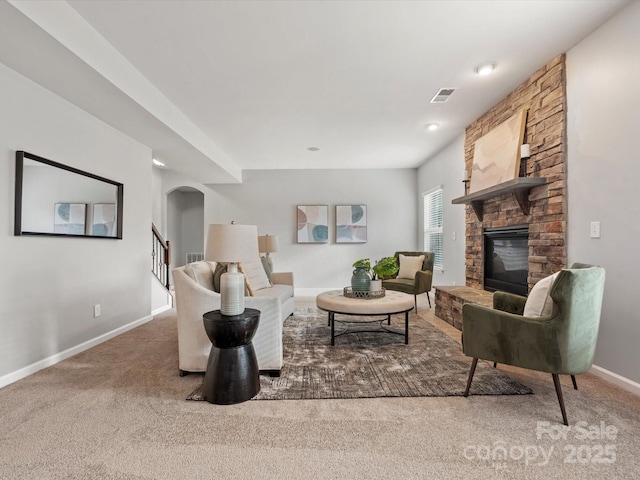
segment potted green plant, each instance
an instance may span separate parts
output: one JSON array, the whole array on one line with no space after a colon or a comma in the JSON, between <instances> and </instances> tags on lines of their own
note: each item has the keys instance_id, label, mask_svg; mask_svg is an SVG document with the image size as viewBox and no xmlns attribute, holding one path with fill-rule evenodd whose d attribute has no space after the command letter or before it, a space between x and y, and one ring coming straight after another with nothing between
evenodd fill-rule
<instances>
[{"instance_id":1,"label":"potted green plant","mask_svg":"<svg viewBox=\"0 0 640 480\"><path fill-rule=\"evenodd\" d=\"M397 273L399 269L397 261L394 257L383 257L372 266L369 258L361 259L355 262L352 266L363 268L371 275L371 280L369 290L372 291L378 291L382 290L382 279L385 278L391 277Z\"/></svg>"},{"instance_id":2,"label":"potted green plant","mask_svg":"<svg viewBox=\"0 0 640 480\"><path fill-rule=\"evenodd\" d=\"M393 257L383 257L375 263L375 264L372 268L373 274L372 281L370 284L370 290L378 291L382 290L382 279L391 277L397 274L399 267L397 260Z\"/></svg>"}]
</instances>

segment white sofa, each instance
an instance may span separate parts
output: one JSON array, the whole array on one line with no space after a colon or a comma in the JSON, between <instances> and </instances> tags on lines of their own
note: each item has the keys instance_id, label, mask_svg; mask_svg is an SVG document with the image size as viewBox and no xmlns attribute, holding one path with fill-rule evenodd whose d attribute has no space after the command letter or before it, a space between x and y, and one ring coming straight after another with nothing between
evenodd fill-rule
<instances>
[{"instance_id":1,"label":"white sofa","mask_svg":"<svg viewBox=\"0 0 640 480\"><path fill-rule=\"evenodd\" d=\"M179 360L180 375L192 372L205 372L209 354L212 345L204 329L203 314L220 308L220 294L214 291L214 280L215 262L200 261L172 270L175 289L175 298L177 313ZM293 276L291 272L272 273L273 286L251 292L255 295L245 297L245 307L258 309L261 313L259 325L253 340L260 372L278 376L283 363L282 324L294 312Z\"/></svg>"}]
</instances>

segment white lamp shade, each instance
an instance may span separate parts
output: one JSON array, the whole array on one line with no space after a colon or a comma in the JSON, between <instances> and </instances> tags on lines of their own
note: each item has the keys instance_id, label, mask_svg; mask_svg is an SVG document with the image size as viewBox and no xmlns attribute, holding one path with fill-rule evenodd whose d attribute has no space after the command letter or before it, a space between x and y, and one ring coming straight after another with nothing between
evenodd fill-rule
<instances>
[{"instance_id":1,"label":"white lamp shade","mask_svg":"<svg viewBox=\"0 0 640 480\"><path fill-rule=\"evenodd\" d=\"M278 239L278 235L266 235L258 237L258 247L260 253L273 253L278 252L279 246Z\"/></svg>"},{"instance_id":2,"label":"white lamp shade","mask_svg":"<svg viewBox=\"0 0 640 480\"><path fill-rule=\"evenodd\" d=\"M209 226L205 256L206 260L221 262L233 263L255 261L259 255L258 250L257 231L257 227L253 225L217 224L213 224Z\"/></svg>"}]
</instances>

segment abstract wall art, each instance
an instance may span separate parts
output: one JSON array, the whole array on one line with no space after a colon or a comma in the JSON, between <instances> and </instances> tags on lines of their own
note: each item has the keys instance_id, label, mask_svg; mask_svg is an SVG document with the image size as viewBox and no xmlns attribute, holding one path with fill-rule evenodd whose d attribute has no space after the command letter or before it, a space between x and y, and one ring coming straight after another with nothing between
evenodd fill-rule
<instances>
[{"instance_id":1,"label":"abstract wall art","mask_svg":"<svg viewBox=\"0 0 640 480\"><path fill-rule=\"evenodd\" d=\"M114 203L98 203L93 205L93 213L92 230L91 234L95 236L100 236L111 237L115 236L116 204Z\"/></svg>"},{"instance_id":2,"label":"abstract wall art","mask_svg":"<svg viewBox=\"0 0 640 480\"><path fill-rule=\"evenodd\" d=\"M366 205L336 205L336 243L367 243L367 209Z\"/></svg>"},{"instance_id":3,"label":"abstract wall art","mask_svg":"<svg viewBox=\"0 0 640 480\"><path fill-rule=\"evenodd\" d=\"M519 173L520 163L520 147L523 142L527 113L527 109L522 109L504 122L500 124L475 142L470 186L469 193L473 193L499 184L517 178Z\"/></svg>"},{"instance_id":4,"label":"abstract wall art","mask_svg":"<svg viewBox=\"0 0 640 480\"><path fill-rule=\"evenodd\" d=\"M56 203L54 210L54 233L72 235L85 235L86 210L86 204L82 203Z\"/></svg>"},{"instance_id":5,"label":"abstract wall art","mask_svg":"<svg viewBox=\"0 0 640 480\"><path fill-rule=\"evenodd\" d=\"M297 205L297 243L328 243L328 205Z\"/></svg>"}]
</instances>

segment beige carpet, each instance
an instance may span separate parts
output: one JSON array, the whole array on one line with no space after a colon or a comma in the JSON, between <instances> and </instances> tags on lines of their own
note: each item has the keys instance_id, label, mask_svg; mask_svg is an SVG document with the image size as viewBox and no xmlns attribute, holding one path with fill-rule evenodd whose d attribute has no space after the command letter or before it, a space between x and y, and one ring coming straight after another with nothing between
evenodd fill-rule
<instances>
[{"instance_id":1,"label":"beige carpet","mask_svg":"<svg viewBox=\"0 0 640 480\"><path fill-rule=\"evenodd\" d=\"M251 401L232 406L217 406L204 402L185 402L185 392L191 391L201 379L197 376L178 377L175 321L171 311L130 332L0 390L0 479L277 479L482 479L493 478L636 479L640 471L640 399L589 375L578 376L580 391L572 391L569 377L562 379L571 429L564 440L555 435L562 432L560 414L550 376L508 368L509 375L533 389L534 395L502 396L385 398L334 400ZM577 423L616 430L615 438L582 439ZM544 433L539 440L536 435L537 422L548 422L555 439ZM423 308L422 313L453 336L459 337ZM494 461L491 454L502 452L498 447L505 447L506 458ZM614 459L612 463L596 463Z\"/></svg>"}]
</instances>

